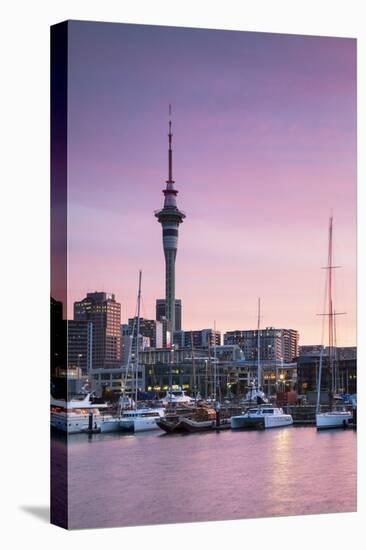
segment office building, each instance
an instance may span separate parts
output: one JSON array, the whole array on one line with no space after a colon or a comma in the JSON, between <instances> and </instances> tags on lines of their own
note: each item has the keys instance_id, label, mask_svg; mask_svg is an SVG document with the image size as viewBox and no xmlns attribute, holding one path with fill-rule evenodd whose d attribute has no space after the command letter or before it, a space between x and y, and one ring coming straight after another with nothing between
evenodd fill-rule
<instances>
[{"instance_id":1,"label":"office building","mask_svg":"<svg viewBox=\"0 0 366 550\"><path fill-rule=\"evenodd\" d=\"M260 330L260 359L268 361L281 361L285 363L290 363L298 356L298 349L299 335L298 331L291 329L277 329L272 327L268 327ZM242 349L246 360L252 360L257 359L258 337L258 330L238 330L226 332L224 336L224 344L237 345Z\"/></svg>"},{"instance_id":2,"label":"office building","mask_svg":"<svg viewBox=\"0 0 366 550\"><path fill-rule=\"evenodd\" d=\"M83 300L74 303L74 321L92 321L92 365L93 369L109 368L116 368L120 366L121 362L121 336L120 332L121 318L121 305L115 299L115 295L111 293L101 292L88 293Z\"/></svg>"}]
</instances>

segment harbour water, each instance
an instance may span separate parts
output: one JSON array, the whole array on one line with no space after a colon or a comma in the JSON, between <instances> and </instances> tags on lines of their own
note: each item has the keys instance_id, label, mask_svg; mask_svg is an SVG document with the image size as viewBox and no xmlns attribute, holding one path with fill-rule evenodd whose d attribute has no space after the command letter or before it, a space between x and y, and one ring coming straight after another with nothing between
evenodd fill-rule
<instances>
[{"instance_id":1,"label":"harbour water","mask_svg":"<svg viewBox=\"0 0 366 550\"><path fill-rule=\"evenodd\" d=\"M245 518L356 511L356 434L352 429L320 432L310 427L291 427L282 429L242 432L225 431L186 435L164 435L160 431L133 435L114 434L74 435L69 437L68 454L69 528L89 528ZM61 445L59 438L52 443Z\"/></svg>"}]
</instances>

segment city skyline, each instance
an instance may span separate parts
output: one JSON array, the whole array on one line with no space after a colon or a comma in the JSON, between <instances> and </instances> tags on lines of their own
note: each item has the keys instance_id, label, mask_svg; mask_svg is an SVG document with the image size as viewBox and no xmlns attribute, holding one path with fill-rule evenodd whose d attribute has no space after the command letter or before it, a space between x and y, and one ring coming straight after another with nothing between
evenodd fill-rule
<instances>
[{"instance_id":1,"label":"city skyline","mask_svg":"<svg viewBox=\"0 0 366 550\"><path fill-rule=\"evenodd\" d=\"M163 206L161 194L167 175L167 104L173 103L174 145L174 176L179 192L179 205L189 216L181 228L176 268L176 298L182 300L184 330L212 327L215 319L218 331L255 328L257 296L261 296L263 309L262 325L298 329L301 345L321 342L321 322L317 314L322 311L324 276L321 268L326 262L328 217L333 209L335 262L344 268L338 271L335 295L336 309L348 312L338 323L338 345L355 345L356 297L356 237L355 220L356 206L355 85L354 40L267 34L102 24L91 42L92 24L72 22L79 32L70 35L69 140L69 277L68 318L74 303L93 291L113 292L122 306L122 320L134 316L139 268L143 270L143 317L155 319L155 300L164 295L164 257L161 245L161 230L152 213Z\"/></svg>"}]
</instances>

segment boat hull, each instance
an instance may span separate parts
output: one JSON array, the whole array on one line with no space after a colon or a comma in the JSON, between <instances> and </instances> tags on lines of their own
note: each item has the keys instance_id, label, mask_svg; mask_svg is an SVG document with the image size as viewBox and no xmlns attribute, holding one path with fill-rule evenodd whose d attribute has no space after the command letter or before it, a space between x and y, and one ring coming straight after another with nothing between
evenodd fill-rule
<instances>
[{"instance_id":1,"label":"boat hull","mask_svg":"<svg viewBox=\"0 0 366 550\"><path fill-rule=\"evenodd\" d=\"M251 416L233 416L231 419L231 429L265 429L283 427L290 426L294 423L291 415L284 414L280 416L272 416L266 415L261 417Z\"/></svg>"},{"instance_id":2,"label":"boat hull","mask_svg":"<svg viewBox=\"0 0 366 550\"><path fill-rule=\"evenodd\" d=\"M51 413L51 426L56 429L64 432L70 434L82 433L89 429L89 415L81 415L77 417L73 418L68 415L61 416L60 414L55 414ZM99 418L97 419L93 418L93 430L98 431L100 430L101 422Z\"/></svg>"},{"instance_id":3,"label":"boat hull","mask_svg":"<svg viewBox=\"0 0 366 550\"><path fill-rule=\"evenodd\" d=\"M157 422L155 418L143 418L139 419L125 419L120 421L120 430L123 431L132 432L136 433L137 432L154 430L158 429Z\"/></svg>"},{"instance_id":4,"label":"boat hull","mask_svg":"<svg viewBox=\"0 0 366 550\"><path fill-rule=\"evenodd\" d=\"M316 425L317 429L345 428L347 428L350 423L352 423L353 418L351 412L330 412L328 413L320 413L316 414Z\"/></svg>"},{"instance_id":5,"label":"boat hull","mask_svg":"<svg viewBox=\"0 0 366 550\"><path fill-rule=\"evenodd\" d=\"M183 433L187 430L181 425L181 420L173 420L161 419L157 421L157 427L161 429L167 433L171 434L172 433Z\"/></svg>"},{"instance_id":6,"label":"boat hull","mask_svg":"<svg viewBox=\"0 0 366 550\"><path fill-rule=\"evenodd\" d=\"M216 422L212 420L206 421L197 421L187 418L182 418L180 421L180 430L185 431L191 433L212 430L215 426Z\"/></svg>"},{"instance_id":7,"label":"boat hull","mask_svg":"<svg viewBox=\"0 0 366 550\"><path fill-rule=\"evenodd\" d=\"M264 429L265 425L264 418L256 418L240 416L233 416L231 419L231 429Z\"/></svg>"},{"instance_id":8,"label":"boat hull","mask_svg":"<svg viewBox=\"0 0 366 550\"><path fill-rule=\"evenodd\" d=\"M101 423L100 428L100 432L103 433L117 432L121 430L120 425L120 419L118 418L113 418L111 419L103 420Z\"/></svg>"}]
</instances>

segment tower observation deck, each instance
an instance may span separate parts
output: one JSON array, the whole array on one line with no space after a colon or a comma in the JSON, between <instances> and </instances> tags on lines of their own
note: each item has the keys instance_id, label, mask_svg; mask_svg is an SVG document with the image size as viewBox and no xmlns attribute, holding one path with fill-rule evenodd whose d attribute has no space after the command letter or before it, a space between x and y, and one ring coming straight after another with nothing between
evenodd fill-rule
<instances>
[{"instance_id":1,"label":"tower observation deck","mask_svg":"<svg viewBox=\"0 0 366 550\"><path fill-rule=\"evenodd\" d=\"M185 213L178 208L176 199L178 192L174 185L175 184L172 173L172 133L171 108L169 105L169 131L168 136L169 140L168 159L168 178L166 182L166 187L163 191L164 197L164 201L163 208L154 212L155 217L162 226L163 247L165 258L165 286L166 316L170 326L171 338L172 342L175 328L175 265L178 243L178 234L179 226L183 221L186 216Z\"/></svg>"}]
</instances>

